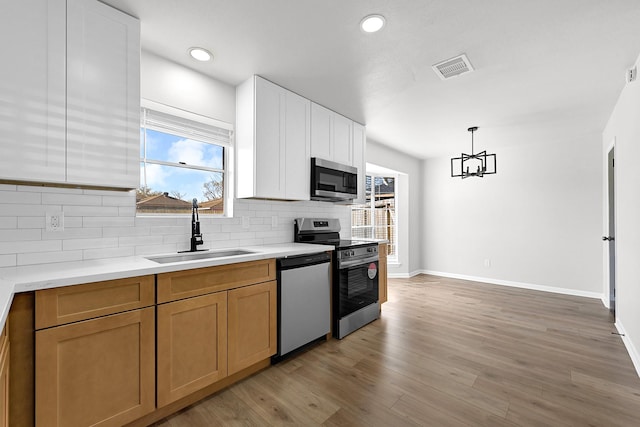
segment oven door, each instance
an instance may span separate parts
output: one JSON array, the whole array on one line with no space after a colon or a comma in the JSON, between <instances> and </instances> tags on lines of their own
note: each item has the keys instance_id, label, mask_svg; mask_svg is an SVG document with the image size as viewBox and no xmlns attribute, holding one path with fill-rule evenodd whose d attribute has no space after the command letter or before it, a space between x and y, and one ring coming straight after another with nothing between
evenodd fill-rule
<instances>
[{"instance_id":1,"label":"oven door","mask_svg":"<svg viewBox=\"0 0 640 427\"><path fill-rule=\"evenodd\" d=\"M338 318L341 318L362 308L378 301L378 257L376 256L362 260L339 262L337 273L337 298L336 305L338 308Z\"/></svg>"}]
</instances>

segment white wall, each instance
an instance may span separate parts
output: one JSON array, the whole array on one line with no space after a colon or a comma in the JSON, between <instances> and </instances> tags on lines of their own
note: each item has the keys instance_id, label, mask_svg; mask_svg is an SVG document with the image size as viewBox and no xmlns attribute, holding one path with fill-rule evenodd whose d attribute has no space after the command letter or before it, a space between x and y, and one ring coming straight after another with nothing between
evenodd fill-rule
<instances>
[{"instance_id":1,"label":"white wall","mask_svg":"<svg viewBox=\"0 0 640 427\"><path fill-rule=\"evenodd\" d=\"M141 97L153 101L216 119L231 124L235 124L235 102L236 98L235 87L228 85L148 52L142 50L141 65Z\"/></svg>"},{"instance_id":2,"label":"white wall","mask_svg":"<svg viewBox=\"0 0 640 427\"><path fill-rule=\"evenodd\" d=\"M424 161L425 172L423 198L424 203L423 268L428 272L456 277L480 279L489 282L594 297L602 297L601 226L602 222L601 193L601 135L593 134L558 143L538 142L513 146L495 140L498 172L483 178L450 178L450 158L431 159ZM493 143L485 139L490 151Z\"/></svg>"},{"instance_id":3,"label":"white wall","mask_svg":"<svg viewBox=\"0 0 640 427\"><path fill-rule=\"evenodd\" d=\"M615 163L616 229L616 325L620 331L625 334L624 340L637 370L640 375L640 189L640 169L637 162L640 157L640 81L635 80L624 88L603 134L601 155L605 158L611 142L615 139L616 158ZM606 215L601 225L603 235L609 234ZM607 248L604 244L603 258L608 259ZM603 186L606 186L606 174L602 174Z\"/></svg>"},{"instance_id":4,"label":"white wall","mask_svg":"<svg viewBox=\"0 0 640 427\"><path fill-rule=\"evenodd\" d=\"M421 270L421 237L422 221L421 202L422 196L420 191L421 187L422 165L420 160L368 139L366 150L366 162L397 171L402 173L398 179L398 192L397 196L398 208L398 254L399 264L389 264L388 272L391 277L407 277Z\"/></svg>"}]
</instances>

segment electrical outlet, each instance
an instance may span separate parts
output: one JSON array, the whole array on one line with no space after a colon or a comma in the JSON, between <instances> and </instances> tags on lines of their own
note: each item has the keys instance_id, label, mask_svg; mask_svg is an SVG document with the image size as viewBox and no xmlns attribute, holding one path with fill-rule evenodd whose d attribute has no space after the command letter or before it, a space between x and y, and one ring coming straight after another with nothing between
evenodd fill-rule
<instances>
[{"instance_id":1,"label":"electrical outlet","mask_svg":"<svg viewBox=\"0 0 640 427\"><path fill-rule=\"evenodd\" d=\"M243 229L247 229L250 228L249 216L242 216L242 227Z\"/></svg>"},{"instance_id":2,"label":"electrical outlet","mask_svg":"<svg viewBox=\"0 0 640 427\"><path fill-rule=\"evenodd\" d=\"M64 231L64 212L47 212L45 216L45 221L46 231Z\"/></svg>"},{"instance_id":3,"label":"electrical outlet","mask_svg":"<svg viewBox=\"0 0 640 427\"><path fill-rule=\"evenodd\" d=\"M485 259L484 261L484 265L486 268L490 268L491 266L491 260L489 259Z\"/></svg>"},{"instance_id":4,"label":"electrical outlet","mask_svg":"<svg viewBox=\"0 0 640 427\"><path fill-rule=\"evenodd\" d=\"M272 221L271 225L273 229L274 228L278 227L278 217L279 216L275 215L273 216L272 217Z\"/></svg>"}]
</instances>

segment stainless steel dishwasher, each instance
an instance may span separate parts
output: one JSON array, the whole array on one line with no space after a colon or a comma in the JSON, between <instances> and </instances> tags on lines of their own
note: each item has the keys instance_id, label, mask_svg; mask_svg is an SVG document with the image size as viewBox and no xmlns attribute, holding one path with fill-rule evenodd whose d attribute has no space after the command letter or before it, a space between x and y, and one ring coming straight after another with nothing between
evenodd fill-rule
<instances>
[{"instance_id":1,"label":"stainless steel dishwasher","mask_svg":"<svg viewBox=\"0 0 640 427\"><path fill-rule=\"evenodd\" d=\"M325 339L330 330L331 318L331 283L330 254L323 252L314 254L281 258L277 260L278 294L278 353L271 359L274 363L282 359L294 351L314 341Z\"/></svg>"}]
</instances>

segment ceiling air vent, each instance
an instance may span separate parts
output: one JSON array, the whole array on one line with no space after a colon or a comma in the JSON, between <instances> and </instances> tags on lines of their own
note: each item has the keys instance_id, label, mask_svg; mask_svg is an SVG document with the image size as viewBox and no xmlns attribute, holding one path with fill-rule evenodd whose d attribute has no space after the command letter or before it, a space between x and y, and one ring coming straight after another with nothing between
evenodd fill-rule
<instances>
[{"instance_id":1,"label":"ceiling air vent","mask_svg":"<svg viewBox=\"0 0 640 427\"><path fill-rule=\"evenodd\" d=\"M461 54L461 55L448 59L432 66L437 75L443 80L454 77L473 71L473 67L468 59L465 54Z\"/></svg>"}]
</instances>

